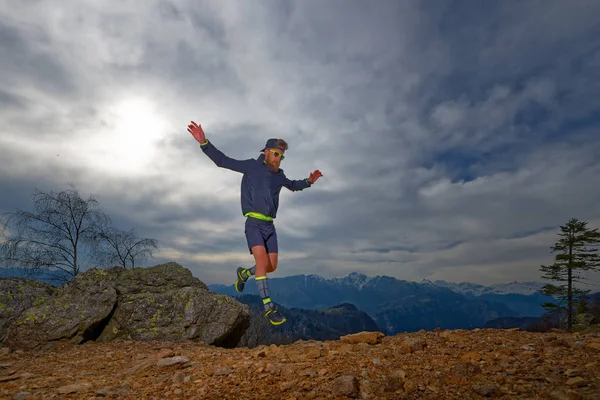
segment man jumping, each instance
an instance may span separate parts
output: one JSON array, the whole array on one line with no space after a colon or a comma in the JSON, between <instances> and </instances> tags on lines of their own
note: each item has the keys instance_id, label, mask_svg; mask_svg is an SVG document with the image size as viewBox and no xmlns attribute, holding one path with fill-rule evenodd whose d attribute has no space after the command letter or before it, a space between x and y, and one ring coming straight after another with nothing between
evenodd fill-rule
<instances>
[{"instance_id":1,"label":"man jumping","mask_svg":"<svg viewBox=\"0 0 600 400\"><path fill-rule=\"evenodd\" d=\"M247 269L241 267L237 269L236 292L242 292L246 282L250 276L254 275L259 293L263 301L266 316L273 325L279 325L285 322L286 318L281 314L270 299L267 278L267 274L276 271L278 260L278 249L276 229L273 221L276 217L279 203L279 195L281 188L285 187L291 191L298 191L308 188L318 180L322 175L320 171L316 170L310 174L308 178L301 180L291 180L286 177L283 170L279 168L281 161L285 158L284 153L289 148L285 140L273 138L268 140L259 157L255 159L237 160L226 156L207 140L204 132L201 126L192 121L187 130L199 143L203 152L219 167L242 173L241 192L241 200L242 214L246 217L245 228L245 233L250 253L254 256L255 263L254 267Z\"/></svg>"}]
</instances>

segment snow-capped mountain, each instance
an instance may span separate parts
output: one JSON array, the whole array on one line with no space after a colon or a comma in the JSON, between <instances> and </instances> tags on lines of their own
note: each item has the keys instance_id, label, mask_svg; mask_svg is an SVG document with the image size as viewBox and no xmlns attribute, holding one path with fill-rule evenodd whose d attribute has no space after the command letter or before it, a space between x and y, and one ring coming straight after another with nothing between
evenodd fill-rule
<instances>
[{"instance_id":1,"label":"snow-capped mountain","mask_svg":"<svg viewBox=\"0 0 600 400\"><path fill-rule=\"evenodd\" d=\"M421 284L429 284L450 289L458 293L475 296L479 296L487 294L512 294L533 295L545 285L541 282L515 282L493 284L488 286L467 282L462 282L458 283L439 280L433 282L428 280L422 280Z\"/></svg>"},{"instance_id":2,"label":"snow-capped mountain","mask_svg":"<svg viewBox=\"0 0 600 400\"><path fill-rule=\"evenodd\" d=\"M364 274L356 272L353 272L348 275L344 277L339 278L339 277L327 279L329 282L347 285L354 286L360 289L366 284L374 278L368 276Z\"/></svg>"},{"instance_id":3,"label":"snow-capped mountain","mask_svg":"<svg viewBox=\"0 0 600 400\"><path fill-rule=\"evenodd\" d=\"M540 282L521 282L513 281L515 282L506 283L494 284L490 286L492 293L501 294L507 294L512 293L523 294L527 295L534 294L540 290L546 283Z\"/></svg>"}]
</instances>

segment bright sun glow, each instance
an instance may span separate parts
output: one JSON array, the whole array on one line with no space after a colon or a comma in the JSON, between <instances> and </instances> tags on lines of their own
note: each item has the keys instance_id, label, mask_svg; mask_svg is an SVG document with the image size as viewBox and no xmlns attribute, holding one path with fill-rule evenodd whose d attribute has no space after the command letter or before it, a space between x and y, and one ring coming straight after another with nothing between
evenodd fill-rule
<instances>
[{"instance_id":1,"label":"bright sun glow","mask_svg":"<svg viewBox=\"0 0 600 400\"><path fill-rule=\"evenodd\" d=\"M157 112L156 108L151 102L144 98L129 98L116 103L108 112L105 119L108 125L102 133L94 134L92 141L93 166L108 169L112 172L143 173L145 169L159 153L157 144L167 133L167 123Z\"/></svg>"}]
</instances>

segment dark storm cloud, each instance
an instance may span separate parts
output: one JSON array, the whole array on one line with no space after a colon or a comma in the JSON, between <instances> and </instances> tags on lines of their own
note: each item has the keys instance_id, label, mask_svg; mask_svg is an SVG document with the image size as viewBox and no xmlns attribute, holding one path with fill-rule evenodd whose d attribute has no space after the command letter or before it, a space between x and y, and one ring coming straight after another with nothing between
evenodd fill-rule
<instances>
[{"instance_id":1,"label":"dark storm cloud","mask_svg":"<svg viewBox=\"0 0 600 400\"><path fill-rule=\"evenodd\" d=\"M40 29L32 28L28 29L8 19L1 19L0 24L0 69L2 73L0 79L5 87L15 88L21 85L34 85L54 96L67 97L75 92L75 86L68 71L58 58L51 50L53 44L47 33Z\"/></svg>"}]
</instances>

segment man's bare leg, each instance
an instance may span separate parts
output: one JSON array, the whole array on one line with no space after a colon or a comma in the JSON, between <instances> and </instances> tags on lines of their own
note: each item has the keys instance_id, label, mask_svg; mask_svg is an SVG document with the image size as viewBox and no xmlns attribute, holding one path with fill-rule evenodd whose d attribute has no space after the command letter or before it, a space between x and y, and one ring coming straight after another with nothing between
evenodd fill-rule
<instances>
[{"instance_id":1,"label":"man's bare leg","mask_svg":"<svg viewBox=\"0 0 600 400\"><path fill-rule=\"evenodd\" d=\"M259 246L253 246L251 249L253 256L254 256L256 269L255 278L267 276L266 275L269 265L269 258L266 252L266 248L263 246L257 245Z\"/></svg>"}]
</instances>

